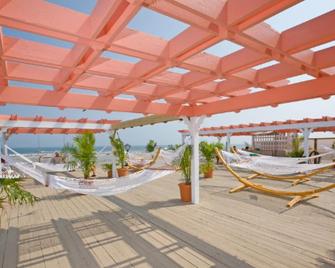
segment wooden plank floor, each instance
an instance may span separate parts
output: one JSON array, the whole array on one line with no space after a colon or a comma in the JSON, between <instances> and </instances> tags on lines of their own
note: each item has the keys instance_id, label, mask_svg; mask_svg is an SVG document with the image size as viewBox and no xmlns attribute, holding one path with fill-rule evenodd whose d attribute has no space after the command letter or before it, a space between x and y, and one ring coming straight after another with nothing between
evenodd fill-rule
<instances>
[{"instance_id":1,"label":"wooden plank floor","mask_svg":"<svg viewBox=\"0 0 335 268\"><path fill-rule=\"evenodd\" d=\"M56 191L27 180L24 185L42 199L33 206L23 206L7 209L1 214L0 259L1 267L172 267L335 267L335 191L323 193L319 198L302 203L291 209L285 207L288 199L269 196L252 191L245 191L233 194L228 193L228 189L239 184L223 170L217 170L215 179L201 180L201 203L197 205L186 205L180 202L177 184L180 178L179 174L166 177L123 194L106 198L100 198L76 194L65 191ZM319 178L307 187L314 187L323 184L327 181L334 181L334 174ZM261 181L268 185L289 189L289 183L281 182ZM301 185L294 188L307 188Z\"/></svg>"}]
</instances>

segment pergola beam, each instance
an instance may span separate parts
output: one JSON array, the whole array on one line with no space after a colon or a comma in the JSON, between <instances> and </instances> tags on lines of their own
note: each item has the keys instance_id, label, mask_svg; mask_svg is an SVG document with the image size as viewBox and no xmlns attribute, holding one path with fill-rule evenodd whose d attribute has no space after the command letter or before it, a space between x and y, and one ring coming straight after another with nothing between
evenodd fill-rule
<instances>
[{"instance_id":1,"label":"pergola beam","mask_svg":"<svg viewBox=\"0 0 335 268\"><path fill-rule=\"evenodd\" d=\"M80 94L60 92L36 89L32 88L12 87L6 87L0 94L0 100L6 103L17 104L40 106L46 106L63 108L91 109L89 110L101 110L110 112L114 111L125 112L141 113L163 115L189 115L191 112L189 107L184 107L180 105L174 105L162 103L156 103L144 101L139 101L113 98L109 97L95 96Z\"/></svg>"},{"instance_id":2,"label":"pergola beam","mask_svg":"<svg viewBox=\"0 0 335 268\"><path fill-rule=\"evenodd\" d=\"M159 123L166 123L168 122L180 120L180 118L175 116L165 116L149 115L151 116L147 116L135 119L119 122L118 124L114 124L112 127L112 130L116 130L120 129L131 128L140 126L151 125Z\"/></svg>"},{"instance_id":3,"label":"pergola beam","mask_svg":"<svg viewBox=\"0 0 335 268\"><path fill-rule=\"evenodd\" d=\"M248 109L265 106L276 106L280 104L285 103L309 99L321 97L326 98L335 94L335 75L298 83L290 85L267 90L260 92L237 97L223 100L212 103L194 107L193 115L201 115L205 114L210 115L218 113L233 112L238 112L244 109Z\"/></svg>"}]
</instances>

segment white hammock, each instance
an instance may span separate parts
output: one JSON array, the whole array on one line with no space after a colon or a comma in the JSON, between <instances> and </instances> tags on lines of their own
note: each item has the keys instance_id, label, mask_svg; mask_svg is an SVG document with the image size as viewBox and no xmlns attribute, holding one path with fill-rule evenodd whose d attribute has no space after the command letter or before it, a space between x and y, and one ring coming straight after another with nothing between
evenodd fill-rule
<instances>
[{"instance_id":1,"label":"white hammock","mask_svg":"<svg viewBox=\"0 0 335 268\"><path fill-rule=\"evenodd\" d=\"M10 147L6 145L6 148L10 151L12 152L13 156L8 155L9 161L10 159L12 163L17 162L19 162L28 163L35 168L37 167L41 169L46 172L64 172L68 171L66 164L60 164L42 163L33 161L25 156L19 153ZM15 161L14 159L15 157Z\"/></svg>"},{"instance_id":2,"label":"white hammock","mask_svg":"<svg viewBox=\"0 0 335 268\"><path fill-rule=\"evenodd\" d=\"M135 166L146 165L151 162L155 153L136 152L133 153L129 152L128 154L127 161L129 165Z\"/></svg>"},{"instance_id":3,"label":"white hammock","mask_svg":"<svg viewBox=\"0 0 335 268\"><path fill-rule=\"evenodd\" d=\"M107 196L125 192L131 189L173 173L176 172L176 167L179 163L180 158L186 146L182 146L176 152L164 151L161 152L155 162L150 168L129 175L121 178L85 180L85 179L72 178L50 174L47 173L45 166L36 165L36 163L11 149L14 154L19 157L21 161L16 160L14 157L9 157L10 164L14 166L22 172L35 179L44 185L57 189L64 189L83 194L87 194L99 196Z\"/></svg>"},{"instance_id":4,"label":"white hammock","mask_svg":"<svg viewBox=\"0 0 335 268\"><path fill-rule=\"evenodd\" d=\"M231 166L247 170L270 175L283 176L287 175L304 174L321 169L329 167L334 166L334 163L318 164L298 164L294 163L282 162L266 158L258 157L247 157L243 156L241 157L235 154L230 153L225 151L221 151L223 156Z\"/></svg>"},{"instance_id":5,"label":"white hammock","mask_svg":"<svg viewBox=\"0 0 335 268\"><path fill-rule=\"evenodd\" d=\"M74 192L83 194L87 194L97 196L108 196L117 194L125 192L140 186L144 184L155 180L174 173L176 170L155 170L147 169L129 175L124 177L119 178L105 179L99 179L89 180L64 177L57 176L53 175L49 175L49 186L56 189L65 189Z\"/></svg>"},{"instance_id":6,"label":"white hammock","mask_svg":"<svg viewBox=\"0 0 335 268\"><path fill-rule=\"evenodd\" d=\"M256 153L246 151L239 149L237 149L238 154L244 157L259 158L266 159L277 162L285 164L291 164L308 163L309 160L313 160L318 158L321 157L334 154L334 151L329 151L325 153L308 157L295 158L293 157L280 157L264 155Z\"/></svg>"}]
</instances>

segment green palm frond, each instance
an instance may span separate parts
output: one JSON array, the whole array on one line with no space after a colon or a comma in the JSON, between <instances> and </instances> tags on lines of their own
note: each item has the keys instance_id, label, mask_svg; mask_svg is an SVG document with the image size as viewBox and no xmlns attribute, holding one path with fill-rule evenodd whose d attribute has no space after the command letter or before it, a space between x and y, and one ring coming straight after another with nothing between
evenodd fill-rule
<instances>
[{"instance_id":1,"label":"green palm frond","mask_svg":"<svg viewBox=\"0 0 335 268\"><path fill-rule=\"evenodd\" d=\"M23 188L20 184L20 179L0 179L0 208L2 208L4 202L7 202L12 205L19 204L19 205L24 204L29 204L31 205L36 201L40 199L29 192L23 189Z\"/></svg>"}]
</instances>

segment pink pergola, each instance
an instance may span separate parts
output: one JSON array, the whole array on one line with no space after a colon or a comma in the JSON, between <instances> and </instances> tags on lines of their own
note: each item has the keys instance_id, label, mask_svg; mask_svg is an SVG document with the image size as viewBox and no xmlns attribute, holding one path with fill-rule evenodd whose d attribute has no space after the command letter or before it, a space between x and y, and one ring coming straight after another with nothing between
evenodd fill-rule
<instances>
[{"instance_id":1,"label":"pink pergola","mask_svg":"<svg viewBox=\"0 0 335 268\"><path fill-rule=\"evenodd\" d=\"M301 120L293 120L279 121L267 122L244 124L226 126L212 127L202 128L198 131L200 136L216 137L220 139L223 137L226 137L226 150L229 151L230 149L230 140L231 136L251 136L257 133L265 132L288 133L297 133L302 132L303 134L304 140L303 144L304 148L304 155L307 156L309 155L309 137L312 132L335 132L335 117L328 117L326 116L321 118L305 118ZM191 135L189 130L179 130L179 133L181 133L183 141L185 140L185 136Z\"/></svg>"},{"instance_id":2,"label":"pink pergola","mask_svg":"<svg viewBox=\"0 0 335 268\"><path fill-rule=\"evenodd\" d=\"M300 0L117 0L99 0L90 15L79 12L42 0L5 0L0 2L0 25L72 43L73 48L63 48L7 36L0 31L0 104L15 104L99 110L189 117L185 121L191 130L194 149L192 171L192 198L194 203L199 202L198 187L198 130L203 116L264 106L275 106L284 103L320 97L326 99L335 94L335 46L315 52L311 49L335 39L335 14L334 10L279 33L266 24L265 20L301 2ZM128 28L128 24L143 6L189 25L183 32L169 40ZM221 58L203 51L226 39L244 48ZM103 57L105 50L141 59L136 64ZM9 80L49 85L53 90L9 85ZM303 74L311 76L312 80L291 84L286 79ZM180 67L189 71L184 74L168 71L172 67ZM252 68L274 60L279 63L263 68ZM82 89L83 93L70 92L74 88ZM92 89L98 95L91 95ZM132 99L123 97L131 95Z\"/></svg>"},{"instance_id":3,"label":"pink pergola","mask_svg":"<svg viewBox=\"0 0 335 268\"><path fill-rule=\"evenodd\" d=\"M244 124L234 125L214 127L208 127L200 129L200 136L217 137L224 137L230 134L236 136L244 136L252 135L256 133L265 132L271 131L281 133L294 133L303 132L303 129L308 128L312 129L314 133L315 132L335 132L335 117L324 117L320 118L305 118L301 120L293 120L279 121L267 122ZM178 131L183 135L188 135L190 134L189 130L184 129Z\"/></svg>"},{"instance_id":4,"label":"pink pergola","mask_svg":"<svg viewBox=\"0 0 335 268\"><path fill-rule=\"evenodd\" d=\"M72 43L74 48L68 49L20 39L0 34L0 100L2 104L10 103L32 105L112 111L189 116L208 115L270 105L274 107L282 103L320 97L325 99L334 94L335 70L335 47L314 52L309 49L335 39L335 10L279 33L262 21L300 2L296 0L216 0L209 1L153 0L119 0L111 1L99 0L91 16L41 0L7 0L0 3L0 25L54 38ZM142 32L127 28L127 24L143 6L186 23L190 26L170 41ZM223 40L229 40L240 45L244 48L222 58L203 52L203 50ZM142 59L135 64L102 57L103 51L111 51ZM52 85L53 90L21 87L8 85L8 80L14 80ZM313 76L313 80L289 85L286 79L301 74ZM70 93L72 87L97 91L98 95ZM257 70L252 67L273 60L279 61L275 65ZM166 70L175 66L190 70L185 75ZM133 100L121 98L120 94L135 96ZM261 92L252 93L251 87L262 88ZM217 78L225 81L216 82Z\"/></svg>"}]
</instances>

